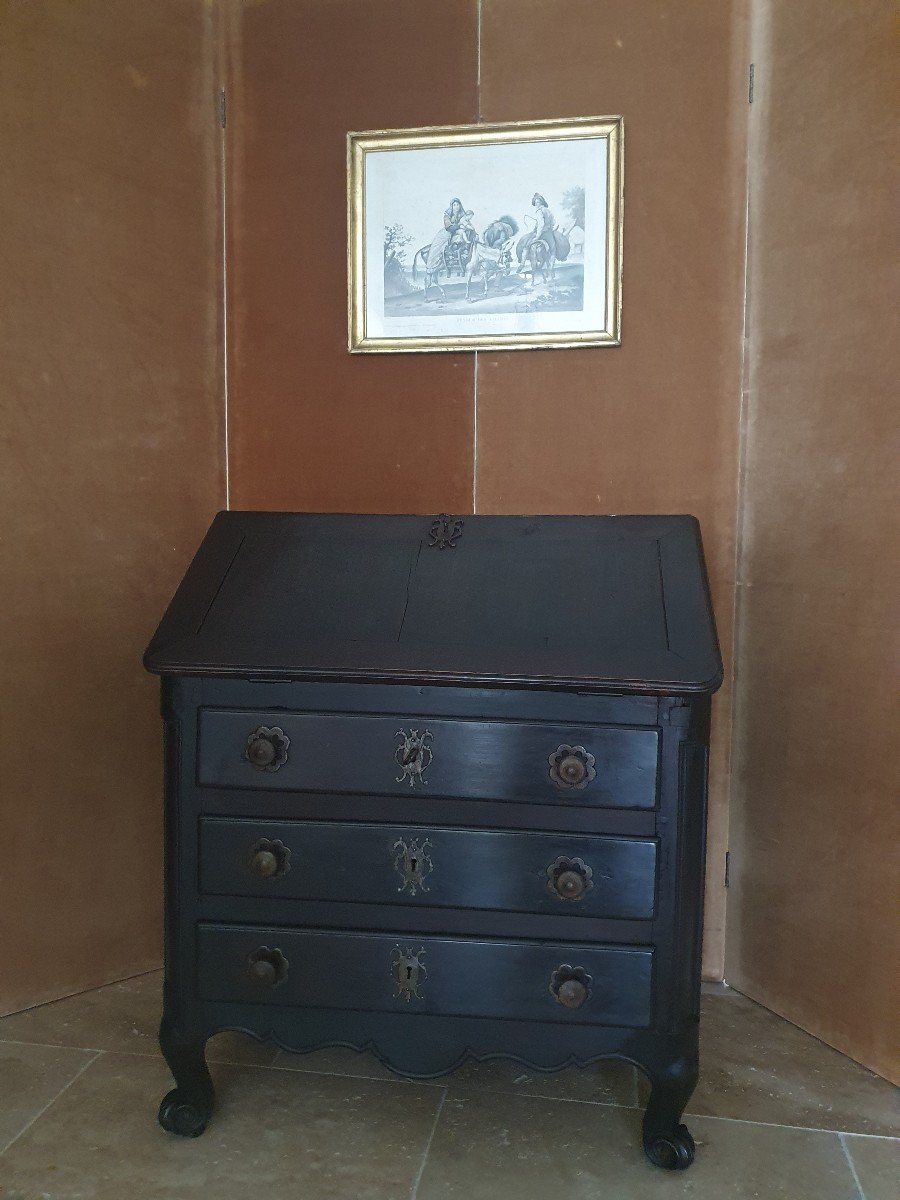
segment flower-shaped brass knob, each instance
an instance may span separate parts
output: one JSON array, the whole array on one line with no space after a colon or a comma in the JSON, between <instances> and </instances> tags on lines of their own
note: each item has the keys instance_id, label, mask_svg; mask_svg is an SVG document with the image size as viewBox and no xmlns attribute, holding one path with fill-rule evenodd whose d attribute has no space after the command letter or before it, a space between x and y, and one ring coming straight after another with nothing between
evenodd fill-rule
<instances>
[{"instance_id":1,"label":"flower-shaped brass knob","mask_svg":"<svg viewBox=\"0 0 900 1200\"><path fill-rule=\"evenodd\" d=\"M288 961L281 950L277 948L273 949L263 946L249 954L247 962L247 973L252 982L262 987L274 988L285 980L288 972Z\"/></svg>"},{"instance_id":2,"label":"flower-shaped brass knob","mask_svg":"<svg viewBox=\"0 0 900 1200\"><path fill-rule=\"evenodd\" d=\"M549 756L550 778L558 788L572 788L583 790L596 776L595 757L582 746L562 744Z\"/></svg>"},{"instance_id":3,"label":"flower-shaped brass knob","mask_svg":"<svg viewBox=\"0 0 900 1200\"><path fill-rule=\"evenodd\" d=\"M291 850L280 840L272 840L263 838L259 840L250 847L249 861L249 867L252 873L263 879L277 879L286 874L290 869Z\"/></svg>"},{"instance_id":4,"label":"flower-shaped brass knob","mask_svg":"<svg viewBox=\"0 0 900 1200\"><path fill-rule=\"evenodd\" d=\"M260 726L248 736L244 756L256 770L271 772L276 771L287 762L290 740L280 727L264 727Z\"/></svg>"},{"instance_id":5,"label":"flower-shaped brass knob","mask_svg":"<svg viewBox=\"0 0 900 1200\"><path fill-rule=\"evenodd\" d=\"M581 858L569 858L561 856L547 867L548 882L547 887L552 894L563 900L576 901L593 888L593 870Z\"/></svg>"},{"instance_id":6,"label":"flower-shaped brass knob","mask_svg":"<svg viewBox=\"0 0 900 1200\"><path fill-rule=\"evenodd\" d=\"M573 1009L580 1007L592 994L592 977L581 967L568 964L562 964L552 973L549 989L559 1003L568 1008Z\"/></svg>"}]
</instances>

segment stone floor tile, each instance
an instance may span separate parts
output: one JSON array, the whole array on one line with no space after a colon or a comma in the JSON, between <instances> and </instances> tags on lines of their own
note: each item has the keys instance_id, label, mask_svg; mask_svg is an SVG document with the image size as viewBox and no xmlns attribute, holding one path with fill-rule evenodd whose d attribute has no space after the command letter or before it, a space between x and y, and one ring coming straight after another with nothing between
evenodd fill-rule
<instances>
[{"instance_id":1,"label":"stone floor tile","mask_svg":"<svg viewBox=\"0 0 900 1200\"><path fill-rule=\"evenodd\" d=\"M469 1061L452 1073L432 1080L417 1081L433 1087L445 1087L450 1095L466 1096L481 1091L502 1091L555 1098L634 1106L636 1098L635 1068L623 1062L604 1062L582 1070L570 1069L555 1073L545 1073L528 1070L519 1064L500 1059L483 1062ZM337 1047L302 1055L280 1052L272 1065L279 1068L405 1082L404 1078L384 1067L373 1054Z\"/></svg>"},{"instance_id":2,"label":"stone floor tile","mask_svg":"<svg viewBox=\"0 0 900 1200\"><path fill-rule=\"evenodd\" d=\"M407 1082L404 1078L389 1070L370 1052L359 1052L346 1047L332 1047L306 1054L296 1054L285 1051L279 1052L272 1065L278 1068L318 1073L331 1074L362 1078ZM444 1086L444 1080L437 1080L430 1086Z\"/></svg>"},{"instance_id":3,"label":"stone floor tile","mask_svg":"<svg viewBox=\"0 0 900 1200\"><path fill-rule=\"evenodd\" d=\"M139 1054L158 1055L157 1033L162 1009L162 971L156 971L0 1018L0 1042L7 1040ZM261 1043L245 1035L227 1032L217 1035L207 1043L208 1060L255 1064L273 1062L278 1047Z\"/></svg>"},{"instance_id":4,"label":"stone floor tile","mask_svg":"<svg viewBox=\"0 0 900 1200\"><path fill-rule=\"evenodd\" d=\"M417 1194L417 1200L541 1200L562 1195L568 1200L666 1200L679 1196L696 1200L857 1200L856 1188L838 1134L765 1126L696 1117L690 1124L698 1146L696 1162L686 1173L669 1173L650 1166L640 1149L640 1114L634 1110L610 1106L564 1103L496 1093L465 1100L448 1096L441 1113Z\"/></svg>"},{"instance_id":5,"label":"stone floor tile","mask_svg":"<svg viewBox=\"0 0 900 1200\"><path fill-rule=\"evenodd\" d=\"M10 1143L95 1057L95 1053L72 1049L8 1043L0 1043L0 1151Z\"/></svg>"},{"instance_id":6,"label":"stone floor tile","mask_svg":"<svg viewBox=\"0 0 900 1200\"><path fill-rule=\"evenodd\" d=\"M848 1135L843 1140L857 1175L865 1200L896 1200L900 1194L900 1140L892 1139L859 1137Z\"/></svg>"},{"instance_id":7,"label":"stone floor tile","mask_svg":"<svg viewBox=\"0 0 900 1200\"><path fill-rule=\"evenodd\" d=\"M889 1083L767 1010L731 989L702 997L701 1042L701 1079L687 1110L691 1113L842 1131L888 1135L897 1135L899 1113L897 1091Z\"/></svg>"},{"instance_id":8,"label":"stone floor tile","mask_svg":"<svg viewBox=\"0 0 900 1200\"><path fill-rule=\"evenodd\" d=\"M481 1091L499 1091L550 1098L627 1106L635 1106L637 1098L636 1070L630 1064L615 1060L605 1061L583 1069L571 1068L552 1073L533 1071L508 1060L498 1059L482 1062L469 1061L445 1079L448 1095L463 1098Z\"/></svg>"},{"instance_id":9,"label":"stone floor tile","mask_svg":"<svg viewBox=\"0 0 900 1200\"><path fill-rule=\"evenodd\" d=\"M37 1196L63 1200L246 1200L249 1196L301 1197L305 1200L407 1200L420 1167L442 1093L439 1089L225 1064L213 1066L219 1105L206 1133L196 1140L179 1138L160 1130L155 1117L158 1101L171 1083L164 1065L150 1056L100 1055L0 1157L3 1200L33 1200Z\"/></svg>"}]
</instances>

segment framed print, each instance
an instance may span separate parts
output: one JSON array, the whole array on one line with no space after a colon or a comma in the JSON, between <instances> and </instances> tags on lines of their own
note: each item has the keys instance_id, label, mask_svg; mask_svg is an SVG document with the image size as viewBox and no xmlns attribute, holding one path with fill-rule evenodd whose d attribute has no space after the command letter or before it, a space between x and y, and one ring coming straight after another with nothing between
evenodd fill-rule
<instances>
[{"instance_id":1,"label":"framed print","mask_svg":"<svg viewBox=\"0 0 900 1200\"><path fill-rule=\"evenodd\" d=\"M349 349L353 352L393 352L615 345L620 341L623 180L623 124L621 116L351 133L347 144Z\"/></svg>"}]
</instances>

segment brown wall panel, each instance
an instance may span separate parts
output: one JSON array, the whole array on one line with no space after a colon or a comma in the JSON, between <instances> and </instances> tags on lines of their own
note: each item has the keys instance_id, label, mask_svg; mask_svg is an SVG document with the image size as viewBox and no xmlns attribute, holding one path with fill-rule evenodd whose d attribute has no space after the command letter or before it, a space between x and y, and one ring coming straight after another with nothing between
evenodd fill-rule
<instances>
[{"instance_id":1,"label":"brown wall panel","mask_svg":"<svg viewBox=\"0 0 900 1200\"><path fill-rule=\"evenodd\" d=\"M615 348L478 355L476 507L483 512L691 512L701 519L723 650L729 658L732 623L740 378L745 160L746 64L742 57L744 29L741 3L657 0L625 5L617 0L482 0L481 117L489 121L621 113L625 122L625 182L622 346ZM705 968L713 976L722 972L730 687L728 681L716 702L712 768Z\"/></svg>"},{"instance_id":2,"label":"brown wall panel","mask_svg":"<svg viewBox=\"0 0 900 1200\"><path fill-rule=\"evenodd\" d=\"M473 362L471 355L349 356L346 344L346 131L472 121L476 115L477 0L269 0L233 8L230 51L228 147L229 311L229 422L232 507L360 511L471 511Z\"/></svg>"},{"instance_id":3,"label":"brown wall panel","mask_svg":"<svg viewBox=\"0 0 900 1200\"><path fill-rule=\"evenodd\" d=\"M893 6L885 0L867 0L849 8L806 0L761 0L754 48L757 86L752 118L748 425L739 595L738 692L735 723L728 978L738 988L881 1073L900 1081L896 1036L900 950L896 912L898 853L896 681L890 655L899 585L896 382L900 370L894 316L896 246L894 237L896 52Z\"/></svg>"},{"instance_id":4,"label":"brown wall panel","mask_svg":"<svg viewBox=\"0 0 900 1200\"><path fill-rule=\"evenodd\" d=\"M0 797L4 848L0 882L0 1012L12 1010L156 966L160 959L162 766L157 687L141 668L141 651L210 517L224 499L217 344L216 199L209 9L178 0L136 4L115 0L35 0L0 4L0 222L4 241L0 325L2 443L0 453L2 687L0 691Z\"/></svg>"}]
</instances>

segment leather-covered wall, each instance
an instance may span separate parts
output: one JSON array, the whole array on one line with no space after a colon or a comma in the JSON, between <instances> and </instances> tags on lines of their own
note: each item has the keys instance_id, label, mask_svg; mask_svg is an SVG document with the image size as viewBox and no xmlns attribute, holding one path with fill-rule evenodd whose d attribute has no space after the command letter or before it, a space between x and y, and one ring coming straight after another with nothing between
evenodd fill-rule
<instances>
[{"instance_id":1,"label":"leather-covered wall","mask_svg":"<svg viewBox=\"0 0 900 1200\"><path fill-rule=\"evenodd\" d=\"M227 155L229 454L232 507L338 511L470 511L472 490L473 368L472 355L350 356L347 350L346 134L348 130L469 122L476 117L477 6L474 0L268 0L254 5L232 4L229 48Z\"/></svg>"},{"instance_id":2,"label":"leather-covered wall","mask_svg":"<svg viewBox=\"0 0 900 1200\"><path fill-rule=\"evenodd\" d=\"M851 6L804 0L760 0L754 42L756 85L751 121L749 376L739 588L738 696L736 705L727 975L736 987L882 1074L900 1081L896 1026L900 930L896 918L898 855L896 676L891 654L900 576L897 564L897 380L900 370L895 323L896 297L896 14L890 0L862 0Z\"/></svg>"},{"instance_id":3,"label":"leather-covered wall","mask_svg":"<svg viewBox=\"0 0 900 1200\"><path fill-rule=\"evenodd\" d=\"M702 521L724 652L730 658L740 377L746 85L741 0L712 5L703 0L645 0L638 6L607 0L266 0L231 6L228 83L227 174L230 479L234 507L433 512L694 512ZM346 350L345 137L347 130L623 113L626 131L623 343L619 348L489 354L350 356ZM716 704L712 773L706 971L721 974L730 692L727 683Z\"/></svg>"},{"instance_id":4,"label":"leather-covered wall","mask_svg":"<svg viewBox=\"0 0 900 1200\"><path fill-rule=\"evenodd\" d=\"M0 1011L6 1012L157 966L161 956L161 740L156 681L142 672L141 652L211 516L224 503L222 411L218 361L216 137L209 7L175 0L138 4L117 0L31 0L0 3L0 218L4 247L0 295L2 560L0 742L3 857L0 866Z\"/></svg>"}]
</instances>

